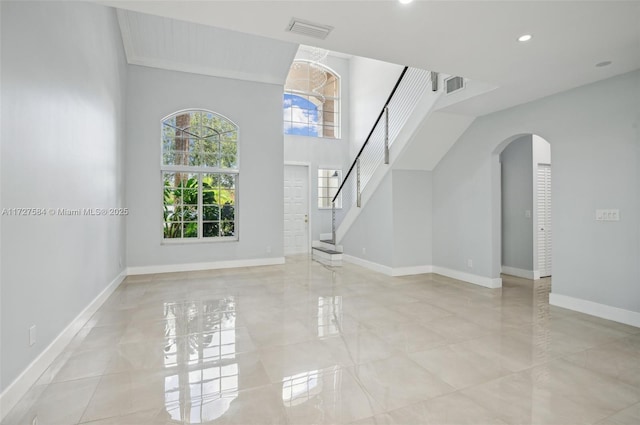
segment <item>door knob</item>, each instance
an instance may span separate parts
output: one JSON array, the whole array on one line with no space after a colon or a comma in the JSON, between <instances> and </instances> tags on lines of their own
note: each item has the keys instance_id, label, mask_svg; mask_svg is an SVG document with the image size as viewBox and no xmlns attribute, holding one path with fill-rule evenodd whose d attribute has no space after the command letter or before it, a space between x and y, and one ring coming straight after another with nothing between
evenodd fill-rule
<instances>
[{"instance_id":1,"label":"door knob","mask_svg":"<svg viewBox=\"0 0 640 425\"><path fill-rule=\"evenodd\" d=\"M305 214L305 223L308 223L308 214Z\"/></svg>"}]
</instances>

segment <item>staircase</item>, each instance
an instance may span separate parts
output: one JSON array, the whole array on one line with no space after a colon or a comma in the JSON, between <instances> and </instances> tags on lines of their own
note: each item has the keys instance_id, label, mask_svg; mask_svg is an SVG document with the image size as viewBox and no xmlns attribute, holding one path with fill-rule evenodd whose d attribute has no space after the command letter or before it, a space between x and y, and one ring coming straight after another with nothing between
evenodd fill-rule
<instances>
[{"instance_id":1,"label":"staircase","mask_svg":"<svg viewBox=\"0 0 640 425\"><path fill-rule=\"evenodd\" d=\"M333 208L332 221L332 241L338 244L359 215L363 207L392 167L397 158L414 136L421 124L433 111L435 105L442 93L438 88L438 74L420 69L405 67L397 81L368 136L357 155L333 199L333 206L338 197L342 196L342 209Z\"/></svg>"},{"instance_id":2,"label":"staircase","mask_svg":"<svg viewBox=\"0 0 640 425\"><path fill-rule=\"evenodd\" d=\"M367 186L369 194L374 191L400 152L411 138L422 121L432 109L441 92L437 92L438 74L414 68L405 67L392 90L367 138L363 144L333 199L332 206L332 226L330 239L326 237L312 242L312 259L330 266L341 266L343 257L343 248L337 243L344 235L359 213L363 205L362 192ZM342 196L342 209L336 209L336 198ZM393 144L394 151L390 150Z\"/></svg>"},{"instance_id":3,"label":"staircase","mask_svg":"<svg viewBox=\"0 0 640 425\"><path fill-rule=\"evenodd\" d=\"M312 242L312 259L328 266L341 266L343 258L343 247L339 245L334 244L332 240L320 240Z\"/></svg>"},{"instance_id":4,"label":"staircase","mask_svg":"<svg viewBox=\"0 0 640 425\"><path fill-rule=\"evenodd\" d=\"M471 90L442 97L444 91L438 89L438 82L444 78L435 72L405 67L390 94L375 123L332 200L332 212L331 233L320 234L320 240L312 242L312 258L324 264L335 266L341 265L343 253L341 242L385 177L393 169L432 169L473 121L474 117L441 112L443 108L495 89L491 85L471 82ZM342 208L336 208L336 200L341 197Z\"/></svg>"}]
</instances>

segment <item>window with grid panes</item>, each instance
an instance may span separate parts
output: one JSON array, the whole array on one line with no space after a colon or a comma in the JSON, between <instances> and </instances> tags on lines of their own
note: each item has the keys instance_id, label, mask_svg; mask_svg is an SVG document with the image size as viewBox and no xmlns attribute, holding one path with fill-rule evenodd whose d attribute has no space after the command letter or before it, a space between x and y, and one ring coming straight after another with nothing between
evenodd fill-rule
<instances>
[{"instance_id":1,"label":"window with grid panes","mask_svg":"<svg viewBox=\"0 0 640 425\"><path fill-rule=\"evenodd\" d=\"M238 163L238 127L226 117L210 111L202 110L186 110L167 116L162 122L162 161L161 165L163 198L163 236L165 240L238 240L238 213L237 209L239 168Z\"/></svg>"},{"instance_id":2,"label":"window with grid panes","mask_svg":"<svg viewBox=\"0 0 640 425\"><path fill-rule=\"evenodd\" d=\"M318 208L332 208L332 201L336 194L341 184L341 170L331 169L318 169ZM336 208L342 208L341 201L342 197L341 194L336 198Z\"/></svg>"},{"instance_id":3,"label":"window with grid panes","mask_svg":"<svg viewBox=\"0 0 640 425\"><path fill-rule=\"evenodd\" d=\"M284 134L330 138L340 138L340 80L339 76L326 67L318 63L301 60L295 60L291 67L285 84L284 105Z\"/></svg>"}]
</instances>

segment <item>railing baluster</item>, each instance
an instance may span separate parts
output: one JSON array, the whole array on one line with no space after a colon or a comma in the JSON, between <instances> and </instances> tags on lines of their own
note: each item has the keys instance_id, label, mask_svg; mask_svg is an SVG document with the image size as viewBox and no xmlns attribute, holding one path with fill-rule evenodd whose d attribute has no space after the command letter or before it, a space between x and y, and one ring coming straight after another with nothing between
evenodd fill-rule
<instances>
[{"instance_id":1,"label":"railing baluster","mask_svg":"<svg viewBox=\"0 0 640 425\"><path fill-rule=\"evenodd\" d=\"M360 158L359 156L356 160L356 175L357 195L357 207L361 207L361 182L360 178L361 170L361 163Z\"/></svg>"},{"instance_id":2,"label":"railing baluster","mask_svg":"<svg viewBox=\"0 0 640 425\"><path fill-rule=\"evenodd\" d=\"M335 201L332 201L332 243L335 247L336 241L336 216Z\"/></svg>"},{"instance_id":3,"label":"railing baluster","mask_svg":"<svg viewBox=\"0 0 640 425\"><path fill-rule=\"evenodd\" d=\"M384 109L385 113L385 125L384 146L384 164L389 164L389 109L387 105Z\"/></svg>"}]
</instances>

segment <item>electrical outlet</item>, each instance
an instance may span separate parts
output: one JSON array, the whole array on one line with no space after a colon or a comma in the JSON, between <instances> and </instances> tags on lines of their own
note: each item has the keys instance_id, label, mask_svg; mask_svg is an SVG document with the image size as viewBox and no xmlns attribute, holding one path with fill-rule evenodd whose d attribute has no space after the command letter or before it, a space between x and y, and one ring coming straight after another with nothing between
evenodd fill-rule
<instances>
[{"instance_id":1,"label":"electrical outlet","mask_svg":"<svg viewBox=\"0 0 640 425\"><path fill-rule=\"evenodd\" d=\"M362 249L362 253L363 255L366 254L366 249L364 246Z\"/></svg>"},{"instance_id":2,"label":"electrical outlet","mask_svg":"<svg viewBox=\"0 0 640 425\"><path fill-rule=\"evenodd\" d=\"M29 329L29 345L32 346L36 343L36 325L32 325Z\"/></svg>"},{"instance_id":3,"label":"electrical outlet","mask_svg":"<svg viewBox=\"0 0 640 425\"><path fill-rule=\"evenodd\" d=\"M531 210L526 210L525 213L525 217L527 218L531 218Z\"/></svg>"},{"instance_id":4,"label":"electrical outlet","mask_svg":"<svg viewBox=\"0 0 640 425\"><path fill-rule=\"evenodd\" d=\"M467 262L467 267L471 268L473 267L473 263L472 259L468 259Z\"/></svg>"},{"instance_id":5,"label":"electrical outlet","mask_svg":"<svg viewBox=\"0 0 640 425\"><path fill-rule=\"evenodd\" d=\"M266 253L269 253L267 254L271 253L271 246L266 246Z\"/></svg>"}]
</instances>

